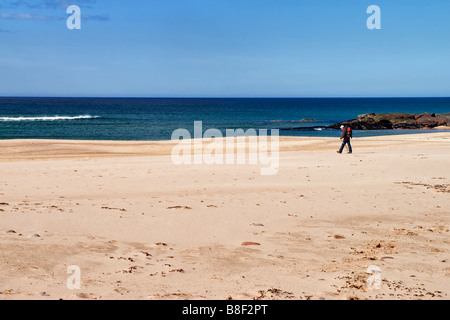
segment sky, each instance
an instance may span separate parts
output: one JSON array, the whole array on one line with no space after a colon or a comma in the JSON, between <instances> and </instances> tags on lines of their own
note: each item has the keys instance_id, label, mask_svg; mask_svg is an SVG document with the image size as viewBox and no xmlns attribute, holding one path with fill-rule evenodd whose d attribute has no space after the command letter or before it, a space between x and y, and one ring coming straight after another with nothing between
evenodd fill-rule
<instances>
[{"instance_id":1,"label":"sky","mask_svg":"<svg viewBox=\"0 0 450 320\"><path fill-rule=\"evenodd\" d=\"M0 96L113 97L383 97L450 96L450 1L442 0L234 0L0 0ZM78 5L81 10L81 30L68 30L66 22L70 15L66 12L69 5ZM377 5L381 11L381 29L369 30L367 7Z\"/></svg>"}]
</instances>

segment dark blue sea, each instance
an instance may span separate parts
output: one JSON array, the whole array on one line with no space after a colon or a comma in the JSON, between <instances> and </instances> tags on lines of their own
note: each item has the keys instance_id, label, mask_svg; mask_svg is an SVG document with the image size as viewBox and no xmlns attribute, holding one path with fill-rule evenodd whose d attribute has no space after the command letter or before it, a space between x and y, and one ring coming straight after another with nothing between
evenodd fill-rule
<instances>
[{"instance_id":1,"label":"dark blue sea","mask_svg":"<svg viewBox=\"0 0 450 320\"><path fill-rule=\"evenodd\" d=\"M170 140L174 129L183 128L193 132L194 121L203 121L203 130L214 128L221 130L225 133L225 129L280 129L280 136L311 136L332 137L339 136L339 131L325 128L334 123L355 118L363 113L387 113L394 112L421 113L425 112L442 113L450 113L450 98L227 98L46 98L0 98L0 139L72 139L95 140ZM354 136L368 136L427 132L424 130L382 130L378 131L355 131ZM305 123L301 119L315 119Z\"/></svg>"}]
</instances>

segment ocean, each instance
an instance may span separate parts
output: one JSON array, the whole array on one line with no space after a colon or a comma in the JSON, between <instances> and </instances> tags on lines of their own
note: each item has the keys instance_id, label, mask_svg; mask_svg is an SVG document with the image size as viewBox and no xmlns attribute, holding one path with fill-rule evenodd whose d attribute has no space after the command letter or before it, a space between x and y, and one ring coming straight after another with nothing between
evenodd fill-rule
<instances>
[{"instance_id":1,"label":"ocean","mask_svg":"<svg viewBox=\"0 0 450 320\"><path fill-rule=\"evenodd\" d=\"M432 112L437 114L450 112L450 98L144 98L0 98L0 139L64 139L87 140L170 140L173 131L182 127L193 133L194 121L203 121L203 131L212 128L219 129L225 134L225 129L280 129L280 136L339 137L339 131L325 128L333 123L356 118L359 114L399 112L414 113ZM378 130L376 131L354 131L354 137L429 132L425 130ZM314 119L305 122L301 119Z\"/></svg>"}]
</instances>

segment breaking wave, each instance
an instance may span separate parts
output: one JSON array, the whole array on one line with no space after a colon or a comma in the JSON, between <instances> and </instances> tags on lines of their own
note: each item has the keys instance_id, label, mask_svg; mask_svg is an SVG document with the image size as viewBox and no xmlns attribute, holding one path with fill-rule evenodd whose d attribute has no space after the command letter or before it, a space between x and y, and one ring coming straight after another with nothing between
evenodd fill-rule
<instances>
[{"instance_id":1,"label":"breaking wave","mask_svg":"<svg viewBox=\"0 0 450 320\"><path fill-rule=\"evenodd\" d=\"M52 121L73 120L77 120L96 119L101 117L99 116L84 115L80 115L78 116L49 116L27 117L0 117L0 121L7 122L32 121Z\"/></svg>"}]
</instances>

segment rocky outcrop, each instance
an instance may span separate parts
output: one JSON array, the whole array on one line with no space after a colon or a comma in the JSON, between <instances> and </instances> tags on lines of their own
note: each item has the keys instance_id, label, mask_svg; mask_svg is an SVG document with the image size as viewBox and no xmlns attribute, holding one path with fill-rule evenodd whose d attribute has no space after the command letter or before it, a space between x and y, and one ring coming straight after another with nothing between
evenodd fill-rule
<instances>
[{"instance_id":1,"label":"rocky outcrop","mask_svg":"<svg viewBox=\"0 0 450 320\"><path fill-rule=\"evenodd\" d=\"M317 122L317 120L312 118L308 118L304 119L301 119L300 122Z\"/></svg>"},{"instance_id":2,"label":"rocky outcrop","mask_svg":"<svg viewBox=\"0 0 450 320\"><path fill-rule=\"evenodd\" d=\"M450 126L450 113L441 114L427 113L419 114L397 113L387 113L381 114L370 113L366 114L360 115L356 119L340 122L329 127L337 130L342 125L351 127L356 130L369 130L392 129L428 129L440 126Z\"/></svg>"}]
</instances>

